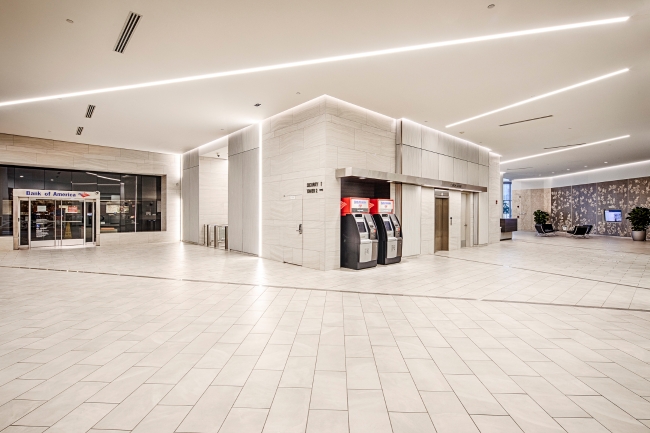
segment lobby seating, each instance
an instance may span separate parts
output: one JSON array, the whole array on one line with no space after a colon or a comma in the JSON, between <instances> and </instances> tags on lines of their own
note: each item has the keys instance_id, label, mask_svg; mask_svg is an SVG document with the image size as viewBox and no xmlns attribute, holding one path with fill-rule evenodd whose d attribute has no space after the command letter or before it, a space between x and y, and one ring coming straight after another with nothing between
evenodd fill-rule
<instances>
[{"instance_id":1,"label":"lobby seating","mask_svg":"<svg viewBox=\"0 0 650 433\"><path fill-rule=\"evenodd\" d=\"M552 224L536 224L535 227L538 236L555 236L557 232L553 229Z\"/></svg>"},{"instance_id":2,"label":"lobby seating","mask_svg":"<svg viewBox=\"0 0 650 433\"><path fill-rule=\"evenodd\" d=\"M554 229L552 224L542 224L542 228L545 233L554 235L556 234L556 230Z\"/></svg>"},{"instance_id":3,"label":"lobby seating","mask_svg":"<svg viewBox=\"0 0 650 433\"><path fill-rule=\"evenodd\" d=\"M588 225L582 225L580 226L576 226L571 230L570 230L566 232L573 237L581 237L586 238L588 234L591 231Z\"/></svg>"}]
</instances>

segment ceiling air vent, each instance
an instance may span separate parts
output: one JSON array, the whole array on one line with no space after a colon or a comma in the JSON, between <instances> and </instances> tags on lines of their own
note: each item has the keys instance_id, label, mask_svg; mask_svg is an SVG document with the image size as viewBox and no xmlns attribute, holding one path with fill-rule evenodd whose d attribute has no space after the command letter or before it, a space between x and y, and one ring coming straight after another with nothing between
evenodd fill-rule
<instances>
[{"instance_id":1,"label":"ceiling air vent","mask_svg":"<svg viewBox=\"0 0 650 433\"><path fill-rule=\"evenodd\" d=\"M534 118L518 121L504 124L498 125L501 126L505 126L517 124L537 120L553 117L553 115L549 115L545 116Z\"/></svg>"},{"instance_id":2,"label":"ceiling air vent","mask_svg":"<svg viewBox=\"0 0 650 433\"><path fill-rule=\"evenodd\" d=\"M564 148L569 147L580 146L585 144L587 143L581 143L577 144L566 145L550 147L543 148L546 149L551 149Z\"/></svg>"},{"instance_id":3,"label":"ceiling air vent","mask_svg":"<svg viewBox=\"0 0 650 433\"><path fill-rule=\"evenodd\" d=\"M91 118L95 109L95 106L93 105L88 105L86 116L86 118Z\"/></svg>"},{"instance_id":4,"label":"ceiling air vent","mask_svg":"<svg viewBox=\"0 0 650 433\"><path fill-rule=\"evenodd\" d=\"M534 167L522 167L524 168L519 168L507 169L507 171L515 171L529 169Z\"/></svg>"},{"instance_id":5,"label":"ceiling air vent","mask_svg":"<svg viewBox=\"0 0 650 433\"><path fill-rule=\"evenodd\" d=\"M78 127L76 133L76 135L81 135L83 130L83 127Z\"/></svg>"},{"instance_id":6,"label":"ceiling air vent","mask_svg":"<svg viewBox=\"0 0 650 433\"><path fill-rule=\"evenodd\" d=\"M123 53L138 23L142 16L133 12L130 12L123 27L114 49L117 53Z\"/></svg>"}]
</instances>

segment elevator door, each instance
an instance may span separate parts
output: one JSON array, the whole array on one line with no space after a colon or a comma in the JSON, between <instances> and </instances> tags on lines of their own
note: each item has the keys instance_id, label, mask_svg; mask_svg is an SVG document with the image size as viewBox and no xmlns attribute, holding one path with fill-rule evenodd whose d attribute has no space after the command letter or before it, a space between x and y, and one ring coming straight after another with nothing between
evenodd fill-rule
<instances>
[{"instance_id":1,"label":"elevator door","mask_svg":"<svg viewBox=\"0 0 650 433\"><path fill-rule=\"evenodd\" d=\"M449 244L449 199L435 198L435 241L434 252L441 251L447 251Z\"/></svg>"}]
</instances>

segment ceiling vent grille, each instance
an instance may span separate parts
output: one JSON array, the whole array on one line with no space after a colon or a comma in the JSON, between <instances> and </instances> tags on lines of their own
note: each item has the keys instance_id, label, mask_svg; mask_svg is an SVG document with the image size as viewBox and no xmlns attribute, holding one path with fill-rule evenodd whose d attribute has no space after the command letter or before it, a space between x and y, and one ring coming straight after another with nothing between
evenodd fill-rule
<instances>
[{"instance_id":1,"label":"ceiling vent grille","mask_svg":"<svg viewBox=\"0 0 650 433\"><path fill-rule=\"evenodd\" d=\"M548 118L553 117L553 115L549 115L545 116L534 118L518 121L504 124L498 125L501 126L507 126L521 123Z\"/></svg>"},{"instance_id":2,"label":"ceiling vent grille","mask_svg":"<svg viewBox=\"0 0 650 433\"><path fill-rule=\"evenodd\" d=\"M515 171L529 169L534 167L522 167L524 168L519 168L507 169L507 171Z\"/></svg>"},{"instance_id":3,"label":"ceiling vent grille","mask_svg":"<svg viewBox=\"0 0 650 433\"><path fill-rule=\"evenodd\" d=\"M95 108L95 106L93 105L88 105L86 116L86 118L91 118L94 112Z\"/></svg>"},{"instance_id":4,"label":"ceiling vent grille","mask_svg":"<svg viewBox=\"0 0 650 433\"><path fill-rule=\"evenodd\" d=\"M130 12L126 20L119 37L115 46L114 51L119 53L123 53L140 19L141 19L141 15L137 14L133 12Z\"/></svg>"},{"instance_id":5,"label":"ceiling vent grille","mask_svg":"<svg viewBox=\"0 0 650 433\"><path fill-rule=\"evenodd\" d=\"M76 133L76 135L81 135L83 130L83 127L78 127Z\"/></svg>"},{"instance_id":6,"label":"ceiling vent grille","mask_svg":"<svg viewBox=\"0 0 650 433\"><path fill-rule=\"evenodd\" d=\"M563 146L546 147L543 149L552 149L563 148L579 146L586 144L587 143L578 143L580 144L562 145Z\"/></svg>"}]
</instances>

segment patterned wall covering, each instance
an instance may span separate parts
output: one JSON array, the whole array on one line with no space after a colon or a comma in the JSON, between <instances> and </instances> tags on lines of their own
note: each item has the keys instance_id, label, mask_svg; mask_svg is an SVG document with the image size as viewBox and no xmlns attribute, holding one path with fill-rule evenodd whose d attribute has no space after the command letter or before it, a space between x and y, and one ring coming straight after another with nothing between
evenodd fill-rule
<instances>
[{"instance_id":1,"label":"patterned wall covering","mask_svg":"<svg viewBox=\"0 0 650 433\"><path fill-rule=\"evenodd\" d=\"M572 188L570 185L569 187L551 188L551 211L550 216L551 222L556 230L562 230L563 226L570 227L572 226Z\"/></svg>"},{"instance_id":2,"label":"patterned wall covering","mask_svg":"<svg viewBox=\"0 0 650 433\"><path fill-rule=\"evenodd\" d=\"M556 188L551 188L551 221L556 229L562 230L562 226L572 227L574 225L593 224L595 233L604 235L630 237L631 233L629 224L625 217L631 208L637 206L650 207L650 177L628 179ZM604 209L620 209L623 214L623 223L605 223L604 218Z\"/></svg>"}]
</instances>

